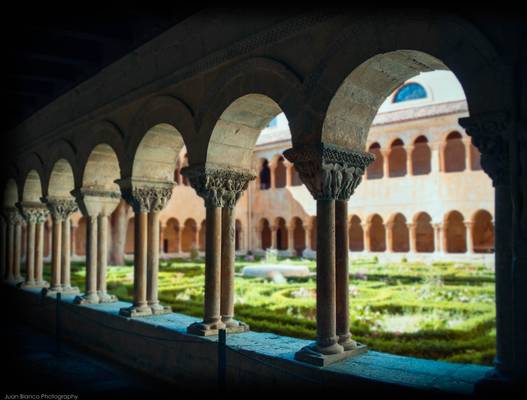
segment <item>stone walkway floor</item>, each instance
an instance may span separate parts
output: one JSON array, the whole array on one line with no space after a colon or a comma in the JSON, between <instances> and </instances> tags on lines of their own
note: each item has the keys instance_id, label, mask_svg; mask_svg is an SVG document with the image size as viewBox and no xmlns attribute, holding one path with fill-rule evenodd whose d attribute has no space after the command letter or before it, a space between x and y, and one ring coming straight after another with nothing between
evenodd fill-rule
<instances>
[{"instance_id":1,"label":"stone walkway floor","mask_svg":"<svg viewBox=\"0 0 527 400\"><path fill-rule=\"evenodd\" d=\"M2 344L2 366L0 391L1 399L22 399L24 395L33 395L24 399L59 399L59 397L45 397L41 395L75 395L61 398L62 400L73 399L148 399L173 398L178 389L163 382L154 380L137 372L66 344L61 344L61 352L57 355L55 338L17 322L4 320L0 332L0 340Z\"/></svg>"}]
</instances>

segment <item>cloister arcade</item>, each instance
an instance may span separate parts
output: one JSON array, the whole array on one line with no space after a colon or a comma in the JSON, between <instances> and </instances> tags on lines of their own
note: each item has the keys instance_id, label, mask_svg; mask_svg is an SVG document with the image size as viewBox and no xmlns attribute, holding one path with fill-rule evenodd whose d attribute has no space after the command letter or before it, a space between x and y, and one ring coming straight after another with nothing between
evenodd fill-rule
<instances>
[{"instance_id":1,"label":"cloister arcade","mask_svg":"<svg viewBox=\"0 0 527 400\"><path fill-rule=\"evenodd\" d=\"M497 372L525 378L527 364L525 294L516 288L524 286L526 275L516 271L525 264L525 220L521 206L513 209L510 204L525 204L525 192L516 177L525 173L525 144L507 146L520 131L519 116L509 116L515 100L504 81L513 79L498 65L501 57L481 32L464 20L453 19L416 21L397 16L393 22L372 17L366 22L335 16L328 22L301 24L288 34L310 47L301 31L320 29L330 33L313 45L311 57L298 57L297 50L287 53L289 41L275 41L272 35L257 45L268 50L251 53L247 43L238 50L248 52L242 59L225 55L190 71L175 80L158 80L142 94L114 95L110 93L128 85L123 79L140 79L132 62L129 74L112 75L112 84L98 84L101 98L120 99L119 108L106 101L104 109L91 110L76 93L61 99L55 109L46 109L22 126L4 186L2 229L2 275L8 283L43 287L47 294L75 292L77 306L117 302L106 288L109 218L123 198L132 208L125 248L134 254L134 302L118 311L122 317L135 318L172 312L158 300L157 278L160 252L189 252L196 247L205 251L205 290L203 319L188 326L188 334L215 336L220 328L236 334L250 329L234 315L234 260L236 248L244 246L235 232L260 230L258 246L297 253L316 249L316 309L317 341L295 353L297 360L322 366L364 353L365 347L353 340L349 328L348 252L414 252L496 252ZM399 138L388 143L370 142L369 131L379 106L394 90L420 72L450 69L458 78L466 94L469 114L458 121L472 139L457 131L445 132L438 161L431 157L431 146L438 146L421 133L410 141ZM438 217L424 211L409 215L402 211L389 214L350 212L354 196L368 180L394 181L406 175L433 175L434 171L449 173L480 168L479 154L474 145L481 151L481 165L493 182L496 199L495 212L481 208L469 216L465 210L453 210ZM305 185L316 204L316 218L300 216L287 220L278 214L249 228L236 221L236 207L253 179L259 191ZM253 168L253 153L259 133L281 112L289 121L292 147L271 160L262 160L263 170ZM192 188L203 200L205 218L170 219L161 227L160 218L176 184ZM72 288L69 282L71 241L77 253L86 253L86 288ZM42 282L44 234L48 213L51 218L51 283ZM75 239L70 238L70 216L78 209L83 216L77 224ZM21 272L22 239L26 242L24 277ZM141 53L137 57L169 56L158 51ZM64 113L65 101L76 105L73 111ZM186 147L186 164L180 164L180 153ZM27 224L24 240L21 225Z\"/></svg>"}]
</instances>

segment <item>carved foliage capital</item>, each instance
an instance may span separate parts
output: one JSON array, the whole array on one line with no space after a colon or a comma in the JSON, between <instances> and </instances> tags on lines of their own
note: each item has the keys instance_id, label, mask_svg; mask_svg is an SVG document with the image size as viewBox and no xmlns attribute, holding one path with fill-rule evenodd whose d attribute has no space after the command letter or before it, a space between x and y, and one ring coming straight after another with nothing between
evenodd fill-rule
<instances>
[{"instance_id":1,"label":"carved foliage capital","mask_svg":"<svg viewBox=\"0 0 527 400\"><path fill-rule=\"evenodd\" d=\"M366 152L342 149L324 144L289 149L284 152L284 156L295 165L301 179L316 200L330 199L341 200L348 200L361 181L364 173L369 164L375 159L374 155Z\"/></svg>"},{"instance_id":2,"label":"carved foliage capital","mask_svg":"<svg viewBox=\"0 0 527 400\"><path fill-rule=\"evenodd\" d=\"M78 210L78 206L75 200L71 199L49 198L42 198L42 200L46 205L53 220L55 221L64 220L68 218L71 214Z\"/></svg>"},{"instance_id":3,"label":"carved foliage capital","mask_svg":"<svg viewBox=\"0 0 527 400\"><path fill-rule=\"evenodd\" d=\"M255 175L246 170L197 166L187 167L182 170L182 174L187 177L199 196L203 198L206 207L223 207L234 208L241 195L247 188L250 181L255 179Z\"/></svg>"},{"instance_id":4,"label":"carved foliage capital","mask_svg":"<svg viewBox=\"0 0 527 400\"><path fill-rule=\"evenodd\" d=\"M472 138L472 143L477 147L481 154L480 164L482 168L489 176L492 180L494 185L501 184L509 182L509 153L507 141L503 135L509 124L509 118L507 112L493 112L495 113L482 114L459 119L460 124Z\"/></svg>"},{"instance_id":5,"label":"carved foliage capital","mask_svg":"<svg viewBox=\"0 0 527 400\"><path fill-rule=\"evenodd\" d=\"M37 224L41 224L48 218L49 212L45 205L31 205L21 204L19 208L22 215L27 223Z\"/></svg>"},{"instance_id":6,"label":"carved foliage capital","mask_svg":"<svg viewBox=\"0 0 527 400\"><path fill-rule=\"evenodd\" d=\"M9 207L4 210L4 213L8 224L14 226L23 223L24 220L23 217L18 209L14 207Z\"/></svg>"},{"instance_id":7,"label":"carved foliage capital","mask_svg":"<svg viewBox=\"0 0 527 400\"><path fill-rule=\"evenodd\" d=\"M172 185L162 187L146 186L131 186L122 188L122 196L132 207L135 213L144 212L159 212L165 207L172 194Z\"/></svg>"}]
</instances>

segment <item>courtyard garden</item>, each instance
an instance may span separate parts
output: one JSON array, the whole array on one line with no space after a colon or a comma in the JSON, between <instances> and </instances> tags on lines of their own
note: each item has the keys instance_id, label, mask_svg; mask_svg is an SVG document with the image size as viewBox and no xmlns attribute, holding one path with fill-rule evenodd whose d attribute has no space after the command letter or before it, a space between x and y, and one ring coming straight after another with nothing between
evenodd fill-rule
<instances>
[{"instance_id":1,"label":"courtyard garden","mask_svg":"<svg viewBox=\"0 0 527 400\"><path fill-rule=\"evenodd\" d=\"M381 264L375 259L352 260L350 267L350 325L354 339L368 345L370 349L396 354L447 361L490 365L495 354L495 314L494 271L485 265L439 262L430 265L406 262L403 258L400 263ZM236 262L235 295L236 317L249 324L253 331L262 331L301 338L314 339L316 334L315 311L315 277L291 278L277 277L242 277L241 272L244 266L259 265L263 260L238 258ZM159 296L162 303L170 305L175 312L202 317L204 289L204 261L197 258L193 260L185 259L161 260L159 278ZM133 296L133 266L108 267L108 290L122 300L131 301ZM72 268L72 283L84 289L85 265L73 263ZM279 264L306 265L311 272L315 271L315 261L291 258L277 260Z\"/></svg>"}]
</instances>

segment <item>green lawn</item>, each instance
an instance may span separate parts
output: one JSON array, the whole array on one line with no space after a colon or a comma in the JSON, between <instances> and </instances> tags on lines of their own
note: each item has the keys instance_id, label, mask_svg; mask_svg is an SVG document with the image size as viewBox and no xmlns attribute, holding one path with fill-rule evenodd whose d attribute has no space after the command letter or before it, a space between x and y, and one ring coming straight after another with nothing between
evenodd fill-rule
<instances>
[{"instance_id":1,"label":"green lawn","mask_svg":"<svg viewBox=\"0 0 527 400\"><path fill-rule=\"evenodd\" d=\"M432 265L413 263L378 264L375 260L353 261L350 267L350 308L351 330L355 339L368 345L370 349L397 354L455 362L473 363L490 365L495 354L495 329L494 272L483 265L444 263L436 263ZM237 318L249 324L252 330L269 332L302 338L315 339L315 278L290 279L285 283L277 283L259 278L245 278L236 276L235 280L236 292L235 297ZM204 265L202 260L171 260L161 262L159 278L160 300L165 304L171 305L174 311L202 318L203 308ZM108 285L109 291L123 300L132 301L133 268L129 265L120 267L109 267ZM83 290L85 270L83 265L73 264L72 269L72 282ZM309 265L310 270L315 271L314 261L296 260L280 260L284 263ZM255 263L237 259L236 268L239 273L243 266Z\"/></svg>"}]
</instances>

